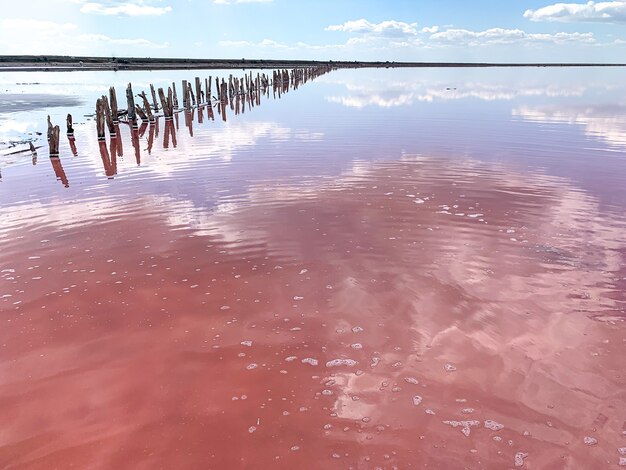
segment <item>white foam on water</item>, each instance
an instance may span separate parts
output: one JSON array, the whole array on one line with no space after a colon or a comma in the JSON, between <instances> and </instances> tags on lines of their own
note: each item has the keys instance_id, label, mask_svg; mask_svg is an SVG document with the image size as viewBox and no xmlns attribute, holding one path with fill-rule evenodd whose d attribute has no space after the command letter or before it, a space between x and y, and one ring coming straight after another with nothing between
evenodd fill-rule
<instances>
[{"instance_id":1,"label":"white foam on water","mask_svg":"<svg viewBox=\"0 0 626 470\"><path fill-rule=\"evenodd\" d=\"M354 349L362 349L362 347L363 347L361 343L355 343L351 345L351 348Z\"/></svg>"},{"instance_id":2,"label":"white foam on water","mask_svg":"<svg viewBox=\"0 0 626 470\"><path fill-rule=\"evenodd\" d=\"M485 420L484 425L484 427L493 431L498 431L504 428L504 425L503 425L492 420Z\"/></svg>"},{"instance_id":3,"label":"white foam on water","mask_svg":"<svg viewBox=\"0 0 626 470\"><path fill-rule=\"evenodd\" d=\"M414 395L416 396L413 396L412 401L414 406L419 406L421 403L423 399L421 396L417 395Z\"/></svg>"},{"instance_id":4,"label":"white foam on water","mask_svg":"<svg viewBox=\"0 0 626 470\"><path fill-rule=\"evenodd\" d=\"M358 333L364 331L364 329L363 328L359 326L356 326L352 328L352 332L354 333Z\"/></svg>"},{"instance_id":5,"label":"white foam on water","mask_svg":"<svg viewBox=\"0 0 626 470\"><path fill-rule=\"evenodd\" d=\"M408 383L416 385L420 383L419 382L416 378L412 377L405 377L404 380Z\"/></svg>"},{"instance_id":6,"label":"white foam on water","mask_svg":"<svg viewBox=\"0 0 626 470\"><path fill-rule=\"evenodd\" d=\"M453 364L447 363L444 365L444 369L448 372L452 372L457 370L457 369Z\"/></svg>"},{"instance_id":7,"label":"white foam on water","mask_svg":"<svg viewBox=\"0 0 626 470\"><path fill-rule=\"evenodd\" d=\"M302 363L308 364L312 366L317 366L319 363L319 361L313 358L307 358L309 357L302 359Z\"/></svg>"},{"instance_id":8,"label":"white foam on water","mask_svg":"<svg viewBox=\"0 0 626 470\"><path fill-rule=\"evenodd\" d=\"M522 467L524 464L524 460L528 457L528 453L522 452L517 452L515 455L514 459L514 463L516 467Z\"/></svg>"},{"instance_id":9,"label":"white foam on water","mask_svg":"<svg viewBox=\"0 0 626 470\"><path fill-rule=\"evenodd\" d=\"M596 445L598 442L599 441L595 438L589 436L585 436L583 439L584 444L591 446Z\"/></svg>"},{"instance_id":10,"label":"white foam on water","mask_svg":"<svg viewBox=\"0 0 626 470\"><path fill-rule=\"evenodd\" d=\"M467 420L461 421L447 420L442 423L452 426L454 428L458 427L462 427L461 432L468 438L471 432L471 427L480 426L480 421L474 420Z\"/></svg>"},{"instance_id":11,"label":"white foam on water","mask_svg":"<svg viewBox=\"0 0 626 470\"><path fill-rule=\"evenodd\" d=\"M258 366L258 364L254 363L252 363L247 366L246 367L247 370L252 370L257 368Z\"/></svg>"},{"instance_id":12,"label":"white foam on water","mask_svg":"<svg viewBox=\"0 0 626 470\"><path fill-rule=\"evenodd\" d=\"M290 356L286 358L285 359L286 362L291 362L297 359L297 356Z\"/></svg>"},{"instance_id":13,"label":"white foam on water","mask_svg":"<svg viewBox=\"0 0 626 470\"><path fill-rule=\"evenodd\" d=\"M240 344L244 346L251 347L253 343L253 342L249 340L244 340L246 341L242 341Z\"/></svg>"},{"instance_id":14,"label":"white foam on water","mask_svg":"<svg viewBox=\"0 0 626 470\"><path fill-rule=\"evenodd\" d=\"M326 363L326 367L330 368L334 367L343 366L347 366L351 367L356 365L359 363L358 362L352 359L341 359L337 358L339 359L334 359Z\"/></svg>"}]
</instances>

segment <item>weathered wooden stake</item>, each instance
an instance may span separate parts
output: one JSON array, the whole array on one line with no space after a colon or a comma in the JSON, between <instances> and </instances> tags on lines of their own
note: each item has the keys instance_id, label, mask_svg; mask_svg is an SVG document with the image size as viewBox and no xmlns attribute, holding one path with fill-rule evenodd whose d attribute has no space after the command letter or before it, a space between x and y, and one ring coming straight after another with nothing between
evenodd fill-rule
<instances>
[{"instance_id":1,"label":"weathered wooden stake","mask_svg":"<svg viewBox=\"0 0 626 470\"><path fill-rule=\"evenodd\" d=\"M183 104L183 108L187 109L188 105L188 94L187 90L188 90L187 80L182 80L182 84Z\"/></svg>"},{"instance_id":2,"label":"weathered wooden stake","mask_svg":"<svg viewBox=\"0 0 626 470\"><path fill-rule=\"evenodd\" d=\"M139 96L142 98L144 107L149 120L150 122L154 121L154 117L152 112L151 109L150 104L144 91ZM156 94L153 89L152 92L154 96L153 95L153 100L156 100ZM156 106L155 108L155 112L158 112L158 108Z\"/></svg>"},{"instance_id":3,"label":"weathered wooden stake","mask_svg":"<svg viewBox=\"0 0 626 470\"><path fill-rule=\"evenodd\" d=\"M128 108L128 119L132 126L136 126L136 112L132 87L130 82L127 87L126 92Z\"/></svg>"},{"instance_id":4,"label":"weathered wooden stake","mask_svg":"<svg viewBox=\"0 0 626 470\"><path fill-rule=\"evenodd\" d=\"M118 110L118 105L116 95L116 91L114 87L110 87L109 93L110 95L110 103L111 115L113 123L113 124L117 124L119 122L118 115L119 115Z\"/></svg>"},{"instance_id":5,"label":"weathered wooden stake","mask_svg":"<svg viewBox=\"0 0 626 470\"><path fill-rule=\"evenodd\" d=\"M173 105L175 109L178 109L179 105L177 95L175 83L173 81L172 85L173 95Z\"/></svg>"},{"instance_id":6,"label":"weathered wooden stake","mask_svg":"<svg viewBox=\"0 0 626 470\"><path fill-rule=\"evenodd\" d=\"M104 94L101 99L102 99L103 108L107 125L110 134L115 136L116 131L114 123L113 118L112 112L110 108L108 99Z\"/></svg>"},{"instance_id":7,"label":"weathered wooden stake","mask_svg":"<svg viewBox=\"0 0 626 470\"><path fill-rule=\"evenodd\" d=\"M200 79L199 77L195 77L195 85L197 101L198 106L200 105L202 101L201 98L201 84Z\"/></svg>"},{"instance_id":8,"label":"weathered wooden stake","mask_svg":"<svg viewBox=\"0 0 626 470\"><path fill-rule=\"evenodd\" d=\"M158 113L159 109L156 96L155 89L153 85L154 84L150 84L150 88L153 101L153 102L155 113ZM146 110L148 110L148 108L146 105ZM147 113L150 115L151 117L151 113Z\"/></svg>"},{"instance_id":9,"label":"weathered wooden stake","mask_svg":"<svg viewBox=\"0 0 626 470\"><path fill-rule=\"evenodd\" d=\"M73 135L74 131L73 127L73 123L71 114L68 114L66 118L67 132L68 135Z\"/></svg>"},{"instance_id":10,"label":"weathered wooden stake","mask_svg":"<svg viewBox=\"0 0 626 470\"><path fill-rule=\"evenodd\" d=\"M96 120L97 134L98 140L104 140L105 136L105 122L103 102L102 97L96 101Z\"/></svg>"},{"instance_id":11,"label":"weathered wooden stake","mask_svg":"<svg viewBox=\"0 0 626 470\"><path fill-rule=\"evenodd\" d=\"M50 131L49 152L49 157L59 157L59 143L60 129L58 125L52 127Z\"/></svg>"},{"instance_id":12,"label":"weathered wooden stake","mask_svg":"<svg viewBox=\"0 0 626 470\"><path fill-rule=\"evenodd\" d=\"M146 122L149 120L148 117L141 107L139 105L135 105L135 109L137 114L141 118L142 122Z\"/></svg>"}]
</instances>

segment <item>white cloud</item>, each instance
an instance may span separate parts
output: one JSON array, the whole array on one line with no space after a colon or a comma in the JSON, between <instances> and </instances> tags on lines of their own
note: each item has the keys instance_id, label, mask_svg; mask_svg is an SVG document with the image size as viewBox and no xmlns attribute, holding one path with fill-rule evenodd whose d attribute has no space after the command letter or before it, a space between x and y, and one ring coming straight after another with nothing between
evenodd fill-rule
<instances>
[{"instance_id":1,"label":"white cloud","mask_svg":"<svg viewBox=\"0 0 626 470\"><path fill-rule=\"evenodd\" d=\"M114 2L83 2L80 12L88 14L95 14L109 16L115 16L119 15L126 16L161 16L172 11L172 7L168 6L159 7L150 5L147 0L136 0L138 1Z\"/></svg>"},{"instance_id":2,"label":"white cloud","mask_svg":"<svg viewBox=\"0 0 626 470\"><path fill-rule=\"evenodd\" d=\"M280 43L276 41L268 39L264 39L258 42L246 41L237 41L227 40L219 41L218 44L219 46L230 47L266 47L279 49L283 49L294 48L286 44Z\"/></svg>"},{"instance_id":3,"label":"white cloud","mask_svg":"<svg viewBox=\"0 0 626 470\"><path fill-rule=\"evenodd\" d=\"M0 21L0 46L4 54L65 54L70 55L79 54L110 53L115 46L142 49L150 48L155 49L160 49L168 47L168 43L156 43L143 38L114 38L100 34L81 34L76 24L70 23L60 23L30 19L9 18ZM28 35L24 35L24 31L28 31ZM19 36L19 41L14 40Z\"/></svg>"},{"instance_id":4,"label":"white cloud","mask_svg":"<svg viewBox=\"0 0 626 470\"><path fill-rule=\"evenodd\" d=\"M168 42L159 44L142 38L131 39L123 38L112 38L108 36L99 34L83 34L79 36L79 40L91 43L103 43L126 46L135 46L147 48L166 48L169 46Z\"/></svg>"},{"instance_id":5,"label":"white cloud","mask_svg":"<svg viewBox=\"0 0 626 470\"><path fill-rule=\"evenodd\" d=\"M269 3L274 1L272 0L214 0L213 3L218 4L228 5L233 4L254 3Z\"/></svg>"},{"instance_id":6,"label":"white cloud","mask_svg":"<svg viewBox=\"0 0 626 470\"><path fill-rule=\"evenodd\" d=\"M11 18L0 20L0 27L3 32L21 32L28 31L29 35L34 34L44 36L53 36L77 29L77 25L70 23L57 23L50 21L37 20L33 19Z\"/></svg>"},{"instance_id":7,"label":"white cloud","mask_svg":"<svg viewBox=\"0 0 626 470\"><path fill-rule=\"evenodd\" d=\"M582 125L587 136L600 139L614 146L624 148L626 145L626 107L618 105L604 106L580 106L560 107L556 106L536 107L520 106L512 111L513 116L529 121L574 124Z\"/></svg>"},{"instance_id":8,"label":"white cloud","mask_svg":"<svg viewBox=\"0 0 626 470\"><path fill-rule=\"evenodd\" d=\"M348 21L342 24L335 25L331 25L326 28L327 31L337 31L353 33L368 34L372 34L387 37L399 37L414 36L417 34L416 23L409 23L393 20L383 21L379 23L372 23L364 19L357 19L359 20Z\"/></svg>"},{"instance_id":9,"label":"white cloud","mask_svg":"<svg viewBox=\"0 0 626 470\"><path fill-rule=\"evenodd\" d=\"M501 45L506 44L529 43L552 43L559 44L571 42L586 43L594 43L595 39L593 33L578 33L580 32L569 33L561 32L552 34L536 33L528 33L519 29L492 28L484 31L474 31L463 29L450 29L432 34L429 38L434 42L460 46Z\"/></svg>"},{"instance_id":10,"label":"white cloud","mask_svg":"<svg viewBox=\"0 0 626 470\"><path fill-rule=\"evenodd\" d=\"M622 23L626 22L626 1L596 2L590 1L586 3L558 3L550 5L534 10L526 10L524 17L533 21L588 22Z\"/></svg>"}]
</instances>

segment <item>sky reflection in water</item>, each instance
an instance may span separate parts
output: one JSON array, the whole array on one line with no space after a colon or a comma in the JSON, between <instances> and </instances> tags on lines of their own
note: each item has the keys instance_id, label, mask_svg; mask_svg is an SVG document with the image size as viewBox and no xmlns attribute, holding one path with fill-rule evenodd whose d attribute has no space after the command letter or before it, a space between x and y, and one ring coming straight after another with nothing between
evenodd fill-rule
<instances>
[{"instance_id":1,"label":"sky reflection in water","mask_svg":"<svg viewBox=\"0 0 626 470\"><path fill-rule=\"evenodd\" d=\"M624 331L626 228L625 91L620 70L444 70L337 71L237 116L194 123L192 138L181 113L176 145L163 149L163 122L148 154L147 132L141 139L138 166L128 128L122 127L123 156L117 156L115 172L104 165L92 120L76 126L76 157L63 137L61 149L62 182L43 147L34 166L29 153L1 157L0 282L0 412L6 424L0 442L0 464L22 467L247 468L450 467L485 468L597 468L617 465L625 452ZM47 112L58 122L70 111L80 123L108 84L132 82L138 92L152 79L160 86L195 74L173 71L167 79L145 74L64 74L82 85L64 89L57 74L28 75L41 85L14 85L23 79L5 73L3 86L13 93L66 93L82 105L1 114L4 135L43 129Z\"/></svg>"}]
</instances>

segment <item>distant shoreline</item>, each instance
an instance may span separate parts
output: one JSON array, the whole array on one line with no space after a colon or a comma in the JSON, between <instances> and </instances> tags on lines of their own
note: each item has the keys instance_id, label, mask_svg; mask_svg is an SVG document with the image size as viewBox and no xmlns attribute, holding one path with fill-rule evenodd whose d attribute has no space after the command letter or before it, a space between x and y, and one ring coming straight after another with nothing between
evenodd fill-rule
<instances>
[{"instance_id":1,"label":"distant shoreline","mask_svg":"<svg viewBox=\"0 0 626 470\"><path fill-rule=\"evenodd\" d=\"M340 68L448 68L527 67L625 67L626 63L489 63L477 62L473 63L461 62L408 62L386 61L334 61L239 59L188 59L166 58L138 58L128 57L112 58L108 57L48 56L0 56L0 72L35 72L48 71L52 72L75 71L99 71L160 70L189 69L260 69L329 66Z\"/></svg>"}]
</instances>

